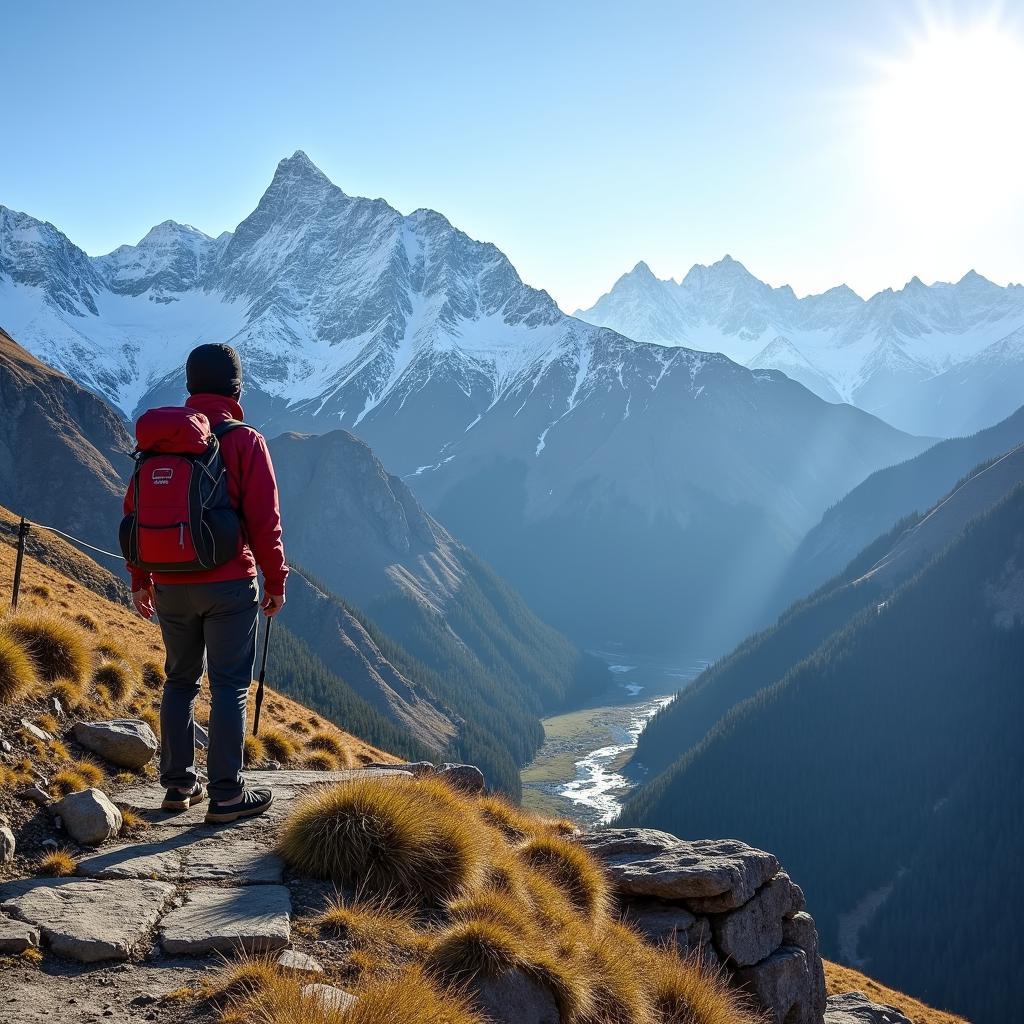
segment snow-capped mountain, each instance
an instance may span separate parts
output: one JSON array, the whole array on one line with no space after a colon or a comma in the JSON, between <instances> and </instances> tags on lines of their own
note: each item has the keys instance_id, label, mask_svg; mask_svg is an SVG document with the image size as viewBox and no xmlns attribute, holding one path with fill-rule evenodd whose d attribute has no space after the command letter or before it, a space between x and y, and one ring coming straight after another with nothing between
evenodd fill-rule
<instances>
[{"instance_id":1,"label":"snow-capped mountain","mask_svg":"<svg viewBox=\"0 0 1024 1024\"><path fill-rule=\"evenodd\" d=\"M639 342L563 314L547 293L526 286L497 247L471 239L433 210L403 215L385 202L347 196L300 153L282 161L257 207L233 232L213 239L189 227L165 221L137 244L91 259L54 227L5 209L0 216L0 321L29 349L131 414L140 406L181 402L183 357L200 341L225 340L239 348L247 367L246 414L270 436L290 429L320 434L341 426L367 440L391 472L406 477L428 507L511 580L549 621L588 639L618 637L705 650L738 624L786 555L823 511L873 470L916 453L925 445L852 407L827 404L774 370L748 370L721 356Z\"/></svg>"},{"instance_id":2,"label":"snow-capped mountain","mask_svg":"<svg viewBox=\"0 0 1024 1024\"><path fill-rule=\"evenodd\" d=\"M830 402L848 401L908 431L949 436L974 432L1008 415L1021 403L1021 389L1000 386L994 366L1017 382L1024 379L1024 350L1012 340L1024 325L1024 286L999 287L973 271L954 284L938 283L926 287L916 276L901 291L887 289L864 301L845 285L800 300L788 286L773 288L750 274L740 263L728 256L711 266L695 265L681 281L658 279L642 261L589 309L574 315L642 341L721 352L751 368L779 369Z\"/></svg>"}]
</instances>

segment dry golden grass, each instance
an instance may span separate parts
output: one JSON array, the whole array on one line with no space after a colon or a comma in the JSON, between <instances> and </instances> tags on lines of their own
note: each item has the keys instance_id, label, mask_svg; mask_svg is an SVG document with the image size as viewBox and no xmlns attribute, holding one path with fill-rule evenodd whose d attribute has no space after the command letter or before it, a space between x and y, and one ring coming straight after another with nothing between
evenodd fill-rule
<instances>
[{"instance_id":1,"label":"dry golden grass","mask_svg":"<svg viewBox=\"0 0 1024 1024\"><path fill-rule=\"evenodd\" d=\"M315 771L335 771L339 767L337 759L332 755L324 752L316 751L305 758L303 765L304 768Z\"/></svg>"},{"instance_id":2,"label":"dry golden grass","mask_svg":"<svg viewBox=\"0 0 1024 1024\"><path fill-rule=\"evenodd\" d=\"M898 991L890 988L853 969L824 960L827 995L842 994L851 991L860 991L875 1002L896 1007L916 1024L968 1024L964 1018L933 1008Z\"/></svg>"},{"instance_id":3,"label":"dry golden grass","mask_svg":"<svg viewBox=\"0 0 1024 1024\"><path fill-rule=\"evenodd\" d=\"M36 865L37 873L57 877L65 877L73 875L77 866L76 860L68 851L57 849L43 856Z\"/></svg>"},{"instance_id":4,"label":"dry golden grass","mask_svg":"<svg viewBox=\"0 0 1024 1024\"><path fill-rule=\"evenodd\" d=\"M261 737L266 755L268 757L279 762L283 765L288 764L296 755L297 747L294 741L281 728L269 728L264 730Z\"/></svg>"},{"instance_id":5,"label":"dry golden grass","mask_svg":"<svg viewBox=\"0 0 1024 1024\"><path fill-rule=\"evenodd\" d=\"M117 640L109 636L105 635L94 647L95 652L104 660L118 661L126 663L130 663L131 659L126 646Z\"/></svg>"},{"instance_id":6,"label":"dry golden grass","mask_svg":"<svg viewBox=\"0 0 1024 1024\"><path fill-rule=\"evenodd\" d=\"M311 732L310 728L305 721L299 720L294 720L288 724L288 728L292 731L301 735L307 735Z\"/></svg>"},{"instance_id":7,"label":"dry golden grass","mask_svg":"<svg viewBox=\"0 0 1024 1024\"><path fill-rule=\"evenodd\" d=\"M223 966L204 981L201 991L202 997L221 1010L243 1002L265 991L279 980L280 974L269 957L263 956L225 962Z\"/></svg>"},{"instance_id":8,"label":"dry golden grass","mask_svg":"<svg viewBox=\"0 0 1024 1024\"><path fill-rule=\"evenodd\" d=\"M79 772L69 768L64 768L56 773L49 782L51 790L63 797L75 792L79 792L91 787L89 783Z\"/></svg>"},{"instance_id":9,"label":"dry golden grass","mask_svg":"<svg viewBox=\"0 0 1024 1024\"><path fill-rule=\"evenodd\" d=\"M0 763L0 791L13 790L23 779L17 770L5 764Z\"/></svg>"},{"instance_id":10,"label":"dry golden grass","mask_svg":"<svg viewBox=\"0 0 1024 1024\"><path fill-rule=\"evenodd\" d=\"M96 670L93 676L93 682L95 686L103 691L111 701L118 703L126 701L133 691L134 685L130 669L125 662L118 660L109 660L102 663Z\"/></svg>"},{"instance_id":11,"label":"dry golden grass","mask_svg":"<svg viewBox=\"0 0 1024 1024\"><path fill-rule=\"evenodd\" d=\"M87 612L81 611L73 615L72 618L80 627L91 633L97 633L101 630L99 624L94 615Z\"/></svg>"},{"instance_id":12,"label":"dry golden grass","mask_svg":"<svg viewBox=\"0 0 1024 1024\"><path fill-rule=\"evenodd\" d=\"M82 705L85 695L83 682L66 679L57 679L50 688L50 695L58 700L65 711L73 711Z\"/></svg>"},{"instance_id":13,"label":"dry golden grass","mask_svg":"<svg viewBox=\"0 0 1024 1024\"><path fill-rule=\"evenodd\" d=\"M283 827L278 849L288 863L312 877L361 884L368 893L379 898L405 900L415 905L440 904L474 888L482 878L489 848L487 831L452 794L443 794L423 781L393 780L378 777L354 780L317 791L304 800Z\"/></svg>"},{"instance_id":14,"label":"dry golden grass","mask_svg":"<svg viewBox=\"0 0 1024 1024\"><path fill-rule=\"evenodd\" d=\"M160 734L160 716L159 712L152 708L145 708L138 713L139 719L149 725L154 734L159 738Z\"/></svg>"},{"instance_id":15,"label":"dry golden grass","mask_svg":"<svg viewBox=\"0 0 1024 1024\"><path fill-rule=\"evenodd\" d=\"M363 901L347 904L338 896L323 912L313 919L313 925L324 937L343 938L355 949L375 955L383 960L404 961L423 945L423 939L414 927L412 913L401 908L371 901Z\"/></svg>"},{"instance_id":16,"label":"dry golden grass","mask_svg":"<svg viewBox=\"0 0 1024 1024\"><path fill-rule=\"evenodd\" d=\"M23 644L14 634L0 625L0 706L12 703L27 694L35 687L37 680L36 669Z\"/></svg>"},{"instance_id":17,"label":"dry golden grass","mask_svg":"<svg viewBox=\"0 0 1024 1024\"><path fill-rule=\"evenodd\" d=\"M53 714L45 713L38 717L37 723L39 727L48 732L55 734L59 732L61 728L60 722Z\"/></svg>"},{"instance_id":18,"label":"dry golden grass","mask_svg":"<svg viewBox=\"0 0 1024 1024\"><path fill-rule=\"evenodd\" d=\"M263 760L266 755L265 748L262 740L258 736L248 735L244 739L243 759L244 765L250 766Z\"/></svg>"},{"instance_id":19,"label":"dry golden grass","mask_svg":"<svg viewBox=\"0 0 1024 1024\"><path fill-rule=\"evenodd\" d=\"M105 773L101 767L92 760L83 758L72 762L69 767L71 771L75 772L87 783L89 787L95 787L101 785L105 778Z\"/></svg>"},{"instance_id":20,"label":"dry golden grass","mask_svg":"<svg viewBox=\"0 0 1024 1024\"><path fill-rule=\"evenodd\" d=\"M342 745L336 737L326 732L321 732L315 733L308 738L305 744L306 749L310 751L321 751L329 754L336 758L342 757L344 752Z\"/></svg>"},{"instance_id":21,"label":"dry golden grass","mask_svg":"<svg viewBox=\"0 0 1024 1024\"><path fill-rule=\"evenodd\" d=\"M145 831L150 828L150 823L133 809L124 805L118 805L122 818L122 826L120 832L121 836L135 836Z\"/></svg>"},{"instance_id":22,"label":"dry golden grass","mask_svg":"<svg viewBox=\"0 0 1024 1024\"><path fill-rule=\"evenodd\" d=\"M592 920L604 913L608 903L608 886L604 870L592 856L570 840L554 835L536 837L525 844L519 851L519 855L528 866L540 872L561 889L574 908Z\"/></svg>"},{"instance_id":23,"label":"dry golden grass","mask_svg":"<svg viewBox=\"0 0 1024 1024\"><path fill-rule=\"evenodd\" d=\"M46 682L53 682L61 678L80 680L84 678L89 668L91 659L88 645L81 629L55 613L32 611L10 615L6 620L6 626L12 636L21 643L32 662L40 679Z\"/></svg>"},{"instance_id":24,"label":"dry golden grass","mask_svg":"<svg viewBox=\"0 0 1024 1024\"><path fill-rule=\"evenodd\" d=\"M141 665L140 670L141 678L143 683L148 689L155 690L162 688L166 680L166 676L162 665L153 660L147 660Z\"/></svg>"}]
</instances>

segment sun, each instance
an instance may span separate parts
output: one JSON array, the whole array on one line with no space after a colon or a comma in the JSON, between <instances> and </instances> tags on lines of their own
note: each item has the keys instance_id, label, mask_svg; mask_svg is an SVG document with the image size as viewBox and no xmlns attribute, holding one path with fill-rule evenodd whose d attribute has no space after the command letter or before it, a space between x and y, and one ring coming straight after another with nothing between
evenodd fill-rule
<instances>
[{"instance_id":1,"label":"sun","mask_svg":"<svg viewBox=\"0 0 1024 1024\"><path fill-rule=\"evenodd\" d=\"M1024 41L1014 30L992 18L973 26L959 29L930 21L899 57L875 61L876 78L862 96L861 109L865 136L879 199L909 215L964 223L993 217L1016 208L1024 199Z\"/></svg>"}]
</instances>

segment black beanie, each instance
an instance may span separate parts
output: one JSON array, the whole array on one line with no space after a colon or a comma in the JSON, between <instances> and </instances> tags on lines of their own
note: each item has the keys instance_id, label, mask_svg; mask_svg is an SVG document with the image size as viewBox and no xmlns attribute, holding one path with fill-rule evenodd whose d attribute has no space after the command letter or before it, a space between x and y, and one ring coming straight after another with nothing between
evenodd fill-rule
<instances>
[{"instance_id":1,"label":"black beanie","mask_svg":"<svg viewBox=\"0 0 1024 1024\"><path fill-rule=\"evenodd\" d=\"M186 383L189 394L208 393L236 397L240 394L242 381L242 371L241 362L236 351L229 345L217 343L209 343L198 346L190 353L186 362Z\"/></svg>"}]
</instances>

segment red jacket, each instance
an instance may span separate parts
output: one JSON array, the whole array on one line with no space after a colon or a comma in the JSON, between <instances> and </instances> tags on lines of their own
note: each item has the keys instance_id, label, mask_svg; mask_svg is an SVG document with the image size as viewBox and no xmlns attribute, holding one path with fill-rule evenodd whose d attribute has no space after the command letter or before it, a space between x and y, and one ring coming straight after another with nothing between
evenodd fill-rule
<instances>
[{"instance_id":1,"label":"red jacket","mask_svg":"<svg viewBox=\"0 0 1024 1024\"><path fill-rule=\"evenodd\" d=\"M278 490L270 454L263 437L254 430L240 428L226 433L221 442L221 451L227 474L230 500L242 517L246 538L235 557L215 569L190 573L147 573L128 563L133 592L146 588L154 581L163 584L219 582L256 577L258 565L263 574L266 592L275 595L283 595L288 572L283 545ZM243 409L233 398L212 394L197 394L188 399L186 406L205 415L212 426L229 419L244 420ZM134 511L133 487L129 486L124 503L125 514ZM158 438L138 437L141 448L149 448Z\"/></svg>"}]
</instances>

